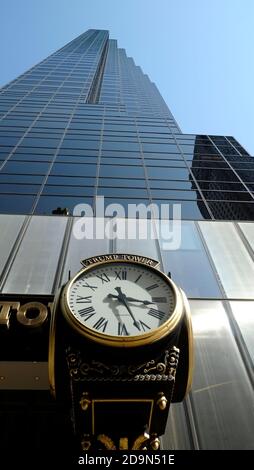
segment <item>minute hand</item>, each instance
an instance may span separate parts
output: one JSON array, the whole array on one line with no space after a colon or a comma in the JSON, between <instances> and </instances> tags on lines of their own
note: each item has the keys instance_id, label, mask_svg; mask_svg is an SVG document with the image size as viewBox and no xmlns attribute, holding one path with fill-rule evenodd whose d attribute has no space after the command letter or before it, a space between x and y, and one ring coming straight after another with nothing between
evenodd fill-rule
<instances>
[{"instance_id":1,"label":"minute hand","mask_svg":"<svg viewBox=\"0 0 254 470\"><path fill-rule=\"evenodd\" d=\"M115 289L118 293L119 294L118 298L125 306L133 320L134 327L135 325L137 329L140 330L140 326L138 322L136 320L127 302L127 298L126 297L122 292L120 287L116 287Z\"/></svg>"},{"instance_id":2,"label":"minute hand","mask_svg":"<svg viewBox=\"0 0 254 470\"><path fill-rule=\"evenodd\" d=\"M148 305L153 304L155 303L150 301L144 300L142 300L130 297L126 297L126 300L129 301L133 301L143 303L144 305Z\"/></svg>"}]
</instances>

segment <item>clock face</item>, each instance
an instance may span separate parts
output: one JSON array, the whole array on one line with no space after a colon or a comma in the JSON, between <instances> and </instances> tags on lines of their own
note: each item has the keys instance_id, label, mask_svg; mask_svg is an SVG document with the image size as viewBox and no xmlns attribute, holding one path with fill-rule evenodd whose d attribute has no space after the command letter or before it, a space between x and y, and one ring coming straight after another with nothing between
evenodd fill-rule
<instances>
[{"instance_id":1,"label":"clock face","mask_svg":"<svg viewBox=\"0 0 254 470\"><path fill-rule=\"evenodd\" d=\"M176 291L172 282L162 273L155 268L147 267L138 263L113 261L93 267L87 268L76 275L74 279L67 284L64 295L64 312L67 320L83 334L99 341L110 344L111 340L130 343L136 339L148 341L153 333L168 323L174 314L176 305Z\"/></svg>"}]
</instances>

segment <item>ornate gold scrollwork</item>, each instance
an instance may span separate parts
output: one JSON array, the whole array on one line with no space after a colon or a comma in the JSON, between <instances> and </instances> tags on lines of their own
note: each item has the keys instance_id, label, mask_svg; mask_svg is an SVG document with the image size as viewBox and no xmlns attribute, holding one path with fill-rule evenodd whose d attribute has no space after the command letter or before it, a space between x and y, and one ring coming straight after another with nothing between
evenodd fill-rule
<instances>
[{"instance_id":1,"label":"ornate gold scrollwork","mask_svg":"<svg viewBox=\"0 0 254 470\"><path fill-rule=\"evenodd\" d=\"M102 443L105 447L106 449L111 450L116 450L116 447L112 439L108 436L104 434L101 434L97 436L97 440Z\"/></svg>"},{"instance_id":2,"label":"ornate gold scrollwork","mask_svg":"<svg viewBox=\"0 0 254 470\"><path fill-rule=\"evenodd\" d=\"M79 403L80 403L81 408L83 411L87 411L88 408L91 403L91 399L90 401L88 397L88 392L84 392L83 391L82 396Z\"/></svg>"},{"instance_id":3,"label":"ornate gold scrollwork","mask_svg":"<svg viewBox=\"0 0 254 470\"><path fill-rule=\"evenodd\" d=\"M131 450L146 450L150 449L155 450L159 450L160 446L160 440L155 433L150 436L146 431L137 437L132 445ZM99 434L96 439L98 443L101 443L106 450L115 450L113 451L120 450L129 450L129 441L127 437L121 437L119 440L119 448L108 435L104 434ZM98 449L97 445L94 441L93 445L91 441L91 436L88 434L84 434L81 440L81 447L83 451L87 451L93 449L95 444L95 449L99 450Z\"/></svg>"},{"instance_id":4,"label":"ornate gold scrollwork","mask_svg":"<svg viewBox=\"0 0 254 470\"><path fill-rule=\"evenodd\" d=\"M174 346L169 350L165 350L163 354L156 358L144 363L126 366L122 364L105 364L101 362L93 360L84 362L79 351L67 350L67 360L70 376L75 382L84 381L133 381L137 382L150 381L162 382L174 380L179 357L179 349Z\"/></svg>"},{"instance_id":5,"label":"ornate gold scrollwork","mask_svg":"<svg viewBox=\"0 0 254 470\"><path fill-rule=\"evenodd\" d=\"M160 392L158 395L158 399L156 403L156 404L160 409L162 411L166 409L168 401L167 400L163 392Z\"/></svg>"},{"instance_id":6,"label":"ornate gold scrollwork","mask_svg":"<svg viewBox=\"0 0 254 470\"><path fill-rule=\"evenodd\" d=\"M90 440L90 436L86 434L84 434L82 439L81 440L81 447L83 451L88 451L90 449L91 445L92 445Z\"/></svg>"},{"instance_id":7,"label":"ornate gold scrollwork","mask_svg":"<svg viewBox=\"0 0 254 470\"><path fill-rule=\"evenodd\" d=\"M134 442L133 447L132 445L132 450L144 450L144 444L148 441L150 437L148 433L145 431L142 435L138 436L138 437Z\"/></svg>"},{"instance_id":8,"label":"ornate gold scrollwork","mask_svg":"<svg viewBox=\"0 0 254 470\"><path fill-rule=\"evenodd\" d=\"M126 437L122 437L121 439L120 437L119 444L119 450L128 450L128 438Z\"/></svg>"},{"instance_id":9,"label":"ornate gold scrollwork","mask_svg":"<svg viewBox=\"0 0 254 470\"><path fill-rule=\"evenodd\" d=\"M159 450L160 446L160 441L156 434L155 434L151 436L150 446L152 449L153 450Z\"/></svg>"}]
</instances>

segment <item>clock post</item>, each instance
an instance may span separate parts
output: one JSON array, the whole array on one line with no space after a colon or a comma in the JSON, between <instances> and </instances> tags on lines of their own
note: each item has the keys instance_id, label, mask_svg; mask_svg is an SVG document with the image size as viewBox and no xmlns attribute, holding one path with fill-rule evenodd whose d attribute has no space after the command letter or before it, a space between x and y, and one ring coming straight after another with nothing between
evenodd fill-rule
<instances>
[{"instance_id":1,"label":"clock post","mask_svg":"<svg viewBox=\"0 0 254 470\"><path fill-rule=\"evenodd\" d=\"M183 292L175 285L171 279L159 270L157 261L137 255L116 254L99 256L82 261L83 268L60 292L54 303L50 329L49 366L51 392L71 410L73 431L80 450L142 450L147 449L158 450L160 446L160 436L164 435L170 403L181 401L191 386L193 363L193 344L190 314L188 302Z\"/></svg>"}]
</instances>

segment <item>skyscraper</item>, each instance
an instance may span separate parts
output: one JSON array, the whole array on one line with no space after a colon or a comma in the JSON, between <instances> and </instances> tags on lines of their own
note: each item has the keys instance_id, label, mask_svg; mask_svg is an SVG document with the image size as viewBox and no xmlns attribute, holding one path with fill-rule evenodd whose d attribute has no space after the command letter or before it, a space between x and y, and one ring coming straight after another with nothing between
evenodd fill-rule
<instances>
[{"instance_id":1,"label":"skyscraper","mask_svg":"<svg viewBox=\"0 0 254 470\"><path fill-rule=\"evenodd\" d=\"M118 48L116 40L109 40L107 31L89 30L3 88L1 92L1 114L0 209L2 213L37 214L50 214L59 207L68 210L70 214L77 203L86 202L93 206L95 195L105 196L105 205L117 200L125 207L134 200L143 203L181 202L183 219L253 219L253 197L250 173L253 169L253 162L246 152L232 137L187 135L182 133L156 87L134 62L123 50ZM211 178L216 184L211 188Z\"/></svg>"},{"instance_id":2,"label":"skyscraper","mask_svg":"<svg viewBox=\"0 0 254 470\"><path fill-rule=\"evenodd\" d=\"M0 314L4 312L4 302L9 301L23 305L36 300L45 304L52 301L57 290L73 274L78 271L80 260L90 256L116 251L142 254L160 260L163 269L186 291L191 303L196 344L196 372L192 394L184 404L172 407L164 448L194 449L226 449L253 448L252 429L254 421L253 408L253 340L249 329L253 327L254 243L254 190L253 159L233 137L206 135L183 134L156 87L135 63L110 37L107 31L89 30L4 87L0 93ZM15 315L19 307L13 305L8 328L0 331L2 338L0 350L2 360L0 410L6 429L2 445L8 446L18 428L21 435L24 423L31 423L33 444L40 449L42 439L49 445L50 437L58 427L52 416L60 417L62 411L57 409L48 392L46 329L41 344L35 333L27 338ZM79 204L89 204L93 211L90 216L96 216L97 196L104 196L105 208L112 203L121 204L126 214L131 204L157 205L168 204L171 218L174 204L181 204L181 239L178 246L171 250L164 247L161 239L150 240L93 238L78 240L73 231Z\"/></svg>"}]
</instances>

